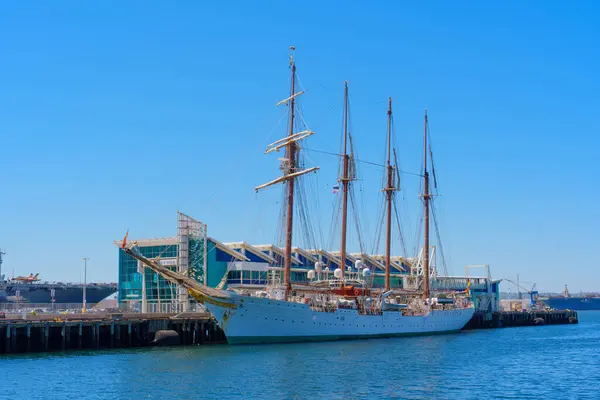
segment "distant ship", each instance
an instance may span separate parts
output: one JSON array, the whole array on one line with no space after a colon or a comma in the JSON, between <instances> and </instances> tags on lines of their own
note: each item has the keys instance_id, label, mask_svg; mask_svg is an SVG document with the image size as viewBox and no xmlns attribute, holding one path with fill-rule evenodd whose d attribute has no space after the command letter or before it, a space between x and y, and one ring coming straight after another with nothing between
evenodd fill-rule
<instances>
[{"instance_id":1,"label":"distant ship","mask_svg":"<svg viewBox=\"0 0 600 400\"><path fill-rule=\"evenodd\" d=\"M0 280L0 302L4 302L7 300L6 285L3 283L1 279Z\"/></svg>"},{"instance_id":2,"label":"distant ship","mask_svg":"<svg viewBox=\"0 0 600 400\"><path fill-rule=\"evenodd\" d=\"M540 299L551 308L565 310L563 309L576 310L600 310L600 297L596 295L574 297L570 296L567 286L565 284L565 289L562 296L556 296L545 298L547 299Z\"/></svg>"},{"instance_id":3,"label":"distant ship","mask_svg":"<svg viewBox=\"0 0 600 400\"><path fill-rule=\"evenodd\" d=\"M69 283L46 283L48 282L34 283L9 281L6 286L6 294L9 301L50 304L51 303L59 304L70 303L82 303L83 299L83 284ZM103 300L109 296L117 292L117 283L90 283L86 285L86 303L90 307Z\"/></svg>"},{"instance_id":4,"label":"distant ship","mask_svg":"<svg viewBox=\"0 0 600 400\"><path fill-rule=\"evenodd\" d=\"M83 303L83 284L74 283L48 282L42 282L39 277L39 273L34 274L32 273L28 276L18 276L8 280L1 273L4 252L0 251L0 303L7 302L31 303L42 304L79 304ZM118 288L116 283L90 283L86 285L86 302L89 308L103 300L109 296L117 292Z\"/></svg>"}]
</instances>

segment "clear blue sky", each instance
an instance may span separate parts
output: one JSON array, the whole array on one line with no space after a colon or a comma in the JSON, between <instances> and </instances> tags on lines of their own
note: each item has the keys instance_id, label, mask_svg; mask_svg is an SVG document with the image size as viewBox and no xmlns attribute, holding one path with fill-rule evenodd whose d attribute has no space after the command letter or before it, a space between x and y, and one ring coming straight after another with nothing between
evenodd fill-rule
<instances>
[{"instance_id":1,"label":"clear blue sky","mask_svg":"<svg viewBox=\"0 0 600 400\"><path fill-rule=\"evenodd\" d=\"M83 256L90 257L90 280L117 280L117 251L112 242L130 228L130 237L174 236L177 208L209 224L209 234L222 241L273 242L278 211L276 190L256 195L251 188L278 175L276 156L262 156L265 145L284 134L283 125L274 130L283 112L273 104L288 95L287 47L295 44L300 79L307 92L302 100L305 119L318 134L307 145L331 152L339 149L343 80L350 81L353 133L360 158L382 162L387 96L394 96L395 134L403 170L419 171L423 108L429 110L440 187L439 216L450 273L462 274L465 264L490 263L494 277L515 277L536 282L544 290L560 290L566 282L572 290L600 290L600 266L597 260L599 211L600 63L600 3L592 1L342 2L176 2L64 2L3 2L0 6L0 246L6 250L5 271L26 274L39 271L45 279L80 280ZM322 167L316 186L320 200L323 231L328 232L336 166L329 156L312 153L311 160ZM373 237L381 170L364 165L365 218ZM417 182L408 175L404 195L413 226L418 218Z\"/></svg>"}]
</instances>

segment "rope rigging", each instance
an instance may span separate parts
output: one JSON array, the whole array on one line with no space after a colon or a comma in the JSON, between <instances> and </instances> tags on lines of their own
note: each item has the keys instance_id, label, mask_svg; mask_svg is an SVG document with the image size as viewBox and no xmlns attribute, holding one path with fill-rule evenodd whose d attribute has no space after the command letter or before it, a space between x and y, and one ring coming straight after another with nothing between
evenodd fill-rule
<instances>
[{"instance_id":1,"label":"rope rigging","mask_svg":"<svg viewBox=\"0 0 600 400\"><path fill-rule=\"evenodd\" d=\"M385 214L385 198L381 197L380 206L378 207L378 211L376 220L379 227L377 231L376 239L375 239L372 250L372 254L379 254L379 249L382 233L383 235L383 230Z\"/></svg>"},{"instance_id":2,"label":"rope rigging","mask_svg":"<svg viewBox=\"0 0 600 400\"><path fill-rule=\"evenodd\" d=\"M427 121L426 128L426 133L428 141L428 145L426 150L429 154L429 161L433 178L435 193L431 193L430 196L431 214L434 224L437 246L438 252L443 274L447 276L448 272L444 250L439 227L436 210L436 202L433 200L439 195L438 184L433 155L433 149L429 121ZM423 172L427 166L423 165ZM423 223L420 223L419 231Z\"/></svg>"},{"instance_id":3,"label":"rope rigging","mask_svg":"<svg viewBox=\"0 0 600 400\"><path fill-rule=\"evenodd\" d=\"M442 240L441 239L440 232L436 215L436 207L432 204L431 210L434 223L434 225L436 233L436 238L438 246L440 257L442 264L443 274L447 276L448 274L446 262L444 253L443 248Z\"/></svg>"},{"instance_id":4,"label":"rope rigging","mask_svg":"<svg viewBox=\"0 0 600 400\"><path fill-rule=\"evenodd\" d=\"M394 211L396 218L397 226L398 228L400 241L403 253L401 253L405 256L408 256L407 250L404 238L403 229L400 228L404 225L401 222L401 218L397 208L397 204L394 197L393 205Z\"/></svg>"},{"instance_id":5,"label":"rope rigging","mask_svg":"<svg viewBox=\"0 0 600 400\"><path fill-rule=\"evenodd\" d=\"M438 183L434 162L430 129L426 120L426 137L429 141L424 148L424 160L429 155L428 165L423 165L420 174L400 169L399 158L395 148L396 134L391 113L391 98L386 143L387 153L386 161L382 164L359 159L354 150L354 142L350 127L350 112L346 85L342 134L340 140L341 152L330 152L301 146L292 132L299 132L295 128L308 129L303 113L297 107L296 94L293 85L288 109L292 105L297 118L293 120L294 127L290 127L286 146L294 150L291 156L286 153L289 165L283 159L284 174L294 174L283 178L288 179L282 186L281 208L279 214L279 222L274 243L281 248L287 237L287 251L290 251L290 238L303 247L315 249L323 248L326 240L326 249L337 248L336 244L340 245L343 254L350 254L345 244L350 243L348 239L355 233L357 242L351 242L360 248L360 253L368 253L367 247L372 244L372 253L379 253L384 226L390 229L397 229L398 237L393 236L388 229L386 239L394 237L393 244L399 241L400 249L405 257L410 256L406 248L414 244L413 254L418 257L424 221L423 210L416 225L415 240L412 244L406 242L406 232L411 236L412 227L406 197L397 198L396 192L401 190L402 178L401 174L423 177L431 165L434 193L427 193L427 199L437 195ZM303 169L305 159L310 161L309 152L338 157L342 162L337 163L339 182L333 189L334 194L344 185L345 197L334 196L328 236L324 238L323 227L320 216L320 188L318 177L314 180L306 176L296 176L294 172ZM368 235L369 220L363 221L360 216L367 212L364 196L364 185L362 181L357 185L354 181L359 180L359 163L375 166L389 171L389 180L382 176L383 194L387 193L387 204L384 198L377 209L375 236ZM442 269L447 275L447 268L434 201L431 201L431 211ZM390 250L395 246L388 241L386 245L386 263L389 262ZM344 210L341 236L337 228ZM398 202L403 201L406 218L402 215L402 209ZM286 193L295 200L286 207L288 200ZM289 253L286 254L286 268L289 267ZM419 180L420 192L423 192L423 181ZM293 217L287 214L288 206L293 212ZM346 225L350 222L354 225L354 230ZM347 214L351 212L353 217L348 221ZM318 219L314 220L314 214L309 211L315 211ZM369 242L365 244L365 234ZM282 117L276 126L281 125ZM393 155L388 154L393 148ZM389 219L385 222L386 214Z\"/></svg>"},{"instance_id":6,"label":"rope rigging","mask_svg":"<svg viewBox=\"0 0 600 400\"><path fill-rule=\"evenodd\" d=\"M363 253L365 252L365 248L364 243L362 239L361 230L360 219L358 214L358 210L357 210L355 197L354 190L350 190L349 193L350 201L352 208L352 213L354 218L356 233L357 233L357 237L359 244L360 252Z\"/></svg>"}]
</instances>

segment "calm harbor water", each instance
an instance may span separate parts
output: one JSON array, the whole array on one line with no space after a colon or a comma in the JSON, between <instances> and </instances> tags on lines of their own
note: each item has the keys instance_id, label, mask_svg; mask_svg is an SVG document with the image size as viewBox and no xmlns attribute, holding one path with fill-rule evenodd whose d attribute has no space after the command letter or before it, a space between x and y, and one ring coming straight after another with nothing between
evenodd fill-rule
<instances>
[{"instance_id":1,"label":"calm harbor water","mask_svg":"<svg viewBox=\"0 0 600 400\"><path fill-rule=\"evenodd\" d=\"M580 312L580 325L569 325L473 331L439 336L302 344L239 346L207 346L57 354L7 356L0 358L1 399L133 399L137 398L172 399L249 399L345 399L400 398L477 399L488 398L511 399L543 398L560 399L600 399L600 312Z\"/></svg>"}]
</instances>

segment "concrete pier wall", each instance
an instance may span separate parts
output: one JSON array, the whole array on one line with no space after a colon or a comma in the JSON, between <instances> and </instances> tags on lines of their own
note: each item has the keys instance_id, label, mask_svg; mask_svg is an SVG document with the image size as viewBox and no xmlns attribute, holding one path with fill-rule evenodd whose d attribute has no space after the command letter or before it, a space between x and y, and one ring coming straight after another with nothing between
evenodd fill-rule
<instances>
[{"instance_id":1,"label":"concrete pier wall","mask_svg":"<svg viewBox=\"0 0 600 400\"><path fill-rule=\"evenodd\" d=\"M491 313L480 313L476 312L464 329L480 329L510 327L535 326L557 324L571 324L578 323L578 315L576 311L558 310L551 310L549 311L503 311Z\"/></svg>"}]
</instances>

